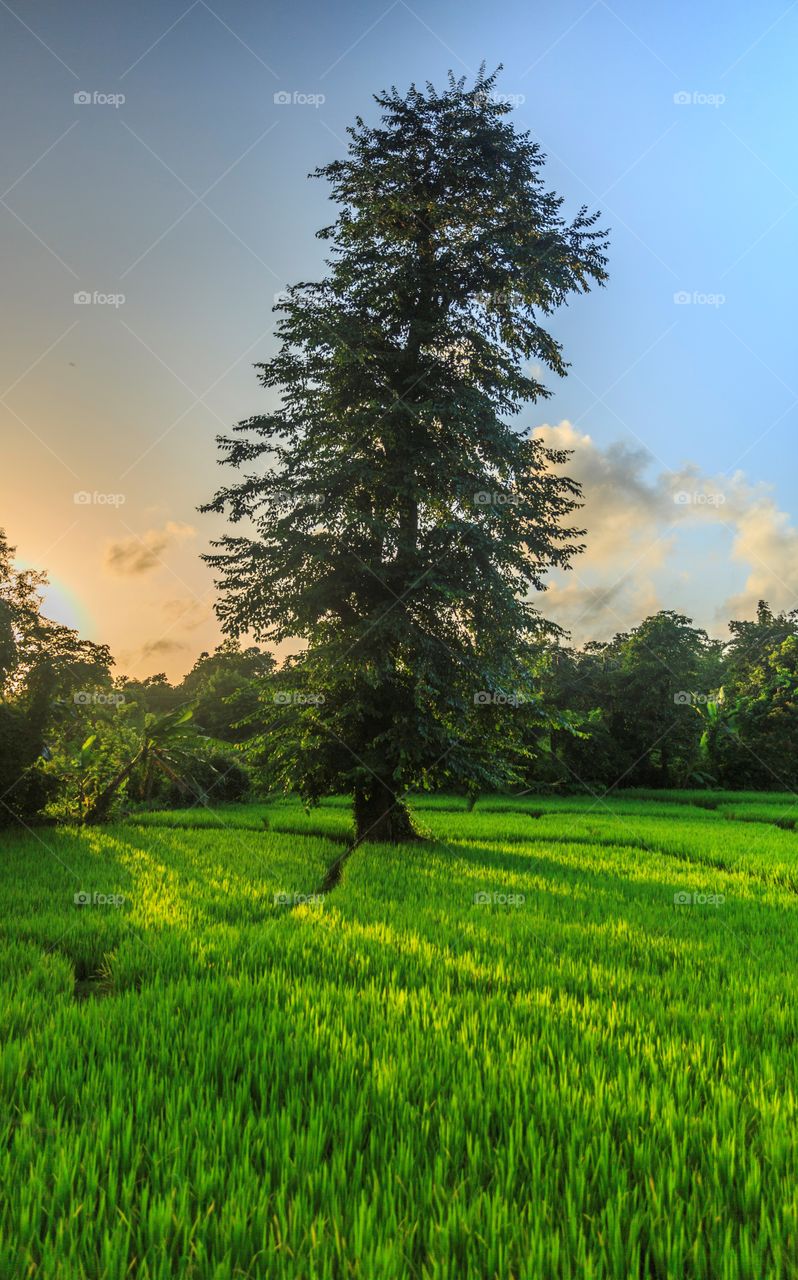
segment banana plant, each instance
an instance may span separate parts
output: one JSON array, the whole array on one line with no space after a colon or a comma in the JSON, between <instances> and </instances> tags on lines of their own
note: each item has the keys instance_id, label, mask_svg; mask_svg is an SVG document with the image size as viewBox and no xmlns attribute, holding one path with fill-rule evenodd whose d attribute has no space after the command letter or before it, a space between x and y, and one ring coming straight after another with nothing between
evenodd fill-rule
<instances>
[{"instance_id":1,"label":"banana plant","mask_svg":"<svg viewBox=\"0 0 798 1280\"><path fill-rule=\"evenodd\" d=\"M182 776L196 756L196 747L203 739L192 722L194 706L177 709L159 717L147 715L138 747L130 758L95 798L89 807L84 820L88 823L97 823L107 820L114 799L122 786L137 768L142 775L141 799L150 798L157 773L161 772L179 786L184 786Z\"/></svg>"},{"instance_id":2,"label":"banana plant","mask_svg":"<svg viewBox=\"0 0 798 1280\"><path fill-rule=\"evenodd\" d=\"M97 734L93 732L69 758L68 777L74 783L76 792L76 815L79 821L83 821L87 806L87 785L92 758L97 738Z\"/></svg>"},{"instance_id":3,"label":"banana plant","mask_svg":"<svg viewBox=\"0 0 798 1280\"><path fill-rule=\"evenodd\" d=\"M737 719L736 708L730 707L725 700L723 687L721 688L716 699L708 701L703 704L697 702L692 705L704 725L699 741L699 753L703 764L710 764L714 758L714 751L718 738L724 735L735 735L737 731Z\"/></svg>"}]
</instances>

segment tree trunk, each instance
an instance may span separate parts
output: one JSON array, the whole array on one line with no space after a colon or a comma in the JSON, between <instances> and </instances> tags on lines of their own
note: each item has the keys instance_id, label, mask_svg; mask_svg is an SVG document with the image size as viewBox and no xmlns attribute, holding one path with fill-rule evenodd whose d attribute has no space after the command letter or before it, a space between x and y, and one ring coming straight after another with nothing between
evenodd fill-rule
<instances>
[{"instance_id":1,"label":"tree trunk","mask_svg":"<svg viewBox=\"0 0 798 1280\"><path fill-rule=\"evenodd\" d=\"M95 800L87 812L84 819L87 824L99 823L106 820L113 798L121 785L141 758L142 752L140 751L117 774Z\"/></svg>"},{"instance_id":2,"label":"tree trunk","mask_svg":"<svg viewBox=\"0 0 798 1280\"><path fill-rule=\"evenodd\" d=\"M354 796L355 842L366 841L384 843L398 843L419 839L418 833L414 830L407 807L390 785L376 780L356 788Z\"/></svg>"}]
</instances>

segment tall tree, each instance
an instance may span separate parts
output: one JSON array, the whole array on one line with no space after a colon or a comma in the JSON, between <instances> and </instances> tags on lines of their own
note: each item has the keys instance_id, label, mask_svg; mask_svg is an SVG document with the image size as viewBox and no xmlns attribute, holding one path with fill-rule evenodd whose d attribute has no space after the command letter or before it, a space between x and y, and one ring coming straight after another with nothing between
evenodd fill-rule
<instances>
[{"instance_id":1,"label":"tall tree","mask_svg":"<svg viewBox=\"0 0 798 1280\"><path fill-rule=\"evenodd\" d=\"M335 222L318 233L332 246L326 280L292 287L280 309L278 355L259 367L262 386L279 393L279 406L244 422L219 442L224 463L245 472L204 507L246 523L246 532L222 537L209 557L223 592L218 610L225 631L277 642L300 639L307 646L289 670L297 692L275 694L275 748L283 778L311 799L335 787L353 791L357 836L396 841L413 833L401 796L409 787L444 782L487 787L516 776L520 738L512 720L519 705L533 697L530 653L541 622L529 599L550 566L567 566L581 532L569 526L579 487L553 468L566 459L510 423L524 405L546 395L535 367L566 372L561 346L540 322L570 296L606 279L605 235L584 207L570 223L561 216L561 198L544 189L540 147L506 119L509 109L483 70L472 88L450 75L447 88L380 93L381 124L356 119L345 158L319 169L340 209Z\"/></svg>"}]
</instances>

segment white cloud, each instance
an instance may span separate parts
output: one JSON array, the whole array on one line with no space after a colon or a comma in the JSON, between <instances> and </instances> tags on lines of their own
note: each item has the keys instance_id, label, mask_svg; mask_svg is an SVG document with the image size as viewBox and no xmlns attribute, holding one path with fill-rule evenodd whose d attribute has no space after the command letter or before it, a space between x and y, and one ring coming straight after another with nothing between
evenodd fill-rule
<instances>
[{"instance_id":1,"label":"white cloud","mask_svg":"<svg viewBox=\"0 0 798 1280\"><path fill-rule=\"evenodd\" d=\"M757 601L764 598L777 610L789 610L798 606L798 531L791 523L788 515L778 509L772 499L760 498L747 510L740 512L731 554L735 561L749 566L749 571L743 590L725 604L734 616L739 615L750 616L755 612Z\"/></svg>"},{"instance_id":2,"label":"white cloud","mask_svg":"<svg viewBox=\"0 0 798 1280\"><path fill-rule=\"evenodd\" d=\"M766 598L775 609L790 609L798 603L798 532L788 514L778 509L768 485L750 482L743 473L710 476L690 462L674 472L655 471L653 457L642 447L615 442L603 447L565 420L557 425L543 424L532 433L552 448L574 450L563 471L583 485L583 506L573 520L586 528L586 551L574 559L571 571L549 575L549 589L538 603L543 613L571 631L575 644L590 639L606 639L660 608L672 608L690 613L689 600L700 601L701 608L691 610L697 624L707 626L754 615L758 599ZM685 573L679 561L681 535L704 526L728 533L730 563L749 570L738 594L712 599L711 580L702 579L703 563L692 558ZM682 601L673 597L682 589Z\"/></svg>"}]
</instances>

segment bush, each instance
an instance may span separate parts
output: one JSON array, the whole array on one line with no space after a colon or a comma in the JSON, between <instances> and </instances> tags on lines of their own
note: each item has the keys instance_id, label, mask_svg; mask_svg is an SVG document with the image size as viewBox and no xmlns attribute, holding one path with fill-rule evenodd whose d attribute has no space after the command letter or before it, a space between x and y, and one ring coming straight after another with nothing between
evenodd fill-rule
<instances>
[{"instance_id":1,"label":"bush","mask_svg":"<svg viewBox=\"0 0 798 1280\"><path fill-rule=\"evenodd\" d=\"M167 789L162 801L166 806L178 808L200 804L227 803L240 801L246 798L251 788L250 776L243 766L229 755L215 753L212 755L198 758L192 763L190 772L184 779L182 785L173 782Z\"/></svg>"},{"instance_id":2,"label":"bush","mask_svg":"<svg viewBox=\"0 0 798 1280\"><path fill-rule=\"evenodd\" d=\"M16 821L26 824L37 822L54 788L53 780L44 774L36 761L39 751L39 735L21 709L0 705L0 827Z\"/></svg>"}]
</instances>

